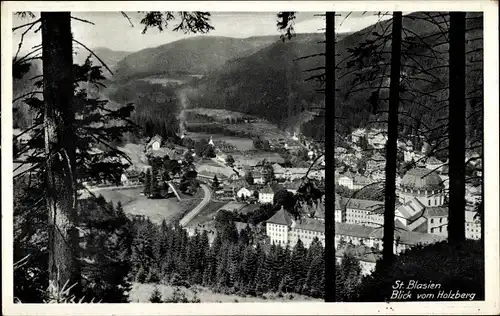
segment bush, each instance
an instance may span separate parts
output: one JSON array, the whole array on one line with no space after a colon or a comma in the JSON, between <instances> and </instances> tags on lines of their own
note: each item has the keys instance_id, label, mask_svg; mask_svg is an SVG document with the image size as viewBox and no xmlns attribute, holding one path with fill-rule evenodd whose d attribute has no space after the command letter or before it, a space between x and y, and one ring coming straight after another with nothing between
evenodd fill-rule
<instances>
[{"instance_id":1,"label":"bush","mask_svg":"<svg viewBox=\"0 0 500 316\"><path fill-rule=\"evenodd\" d=\"M442 298L438 298L439 291L457 293L475 293L474 300L484 300L484 249L480 241L469 241L457 246L452 246L445 242L436 243L431 245L415 247L396 257L394 262L389 268L384 268L379 262L371 275L364 278L359 287L359 297L353 300L368 302L390 301L394 286L398 280L404 282L405 286L411 281L417 281L422 284L427 283L441 284L439 290L412 290L411 300L416 300L416 293L435 293L434 298L427 298L426 300L434 301L447 300Z\"/></svg>"}]
</instances>

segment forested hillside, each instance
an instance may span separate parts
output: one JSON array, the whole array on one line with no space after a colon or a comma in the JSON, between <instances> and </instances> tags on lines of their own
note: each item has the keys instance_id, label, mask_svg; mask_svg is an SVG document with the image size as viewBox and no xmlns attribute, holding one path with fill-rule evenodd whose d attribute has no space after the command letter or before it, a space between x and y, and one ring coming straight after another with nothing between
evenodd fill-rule
<instances>
[{"instance_id":1,"label":"forested hillside","mask_svg":"<svg viewBox=\"0 0 500 316\"><path fill-rule=\"evenodd\" d=\"M313 114L323 107L323 93L316 91L322 88L321 83L310 77L322 74L324 63L324 34L312 34L298 34L290 40L280 41L278 35L240 39L210 36L185 39L130 54L117 63L116 62L125 52L97 51L102 59L111 66L116 65L112 86L105 91L106 96L119 103L133 102L144 121L148 115L154 116L160 108L175 115L180 107L178 91L187 91L183 106L194 107L219 108L259 116L288 129L301 129L305 134L319 138L324 137L324 119ZM405 129L404 134L412 134L417 130L432 130L447 115L448 57L448 24L446 15L422 13L416 13L403 17L403 38L401 112L407 114L402 117L401 129ZM389 68L390 24L388 20L351 34L339 34L337 40L337 105L338 128L342 135L359 126L364 126L376 121L383 123L385 116ZM470 107L482 106L482 90L475 86L482 83L482 17L478 14L468 14L468 65L469 87ZM203 74L202 78L163 88L159 85L152 85L150 90L137 80L149 76L157 76L165 79ZM469 122L469 136L478 137L482 119L471 114ZM25 125L30 116L21 106L15 123ZM30 87L23 82L18 81L14 83L15 96L26 92L19 87ZM156 102L149 102L143 92L154 89ZM378 98L376 106L368 100L375 91ZM36 65L32 71L34 77L38 74ZM162 97L157 96L164 91L169 92ZM435 129L434 133L442 133L441 129Z\"/></svg>"},{"instance_id":2,"label":"forested hillside","mask_svg":"<svg viewBox=\"0 0 500 316\"><path fill-rule=\"evenodd\" d=\"M324 44L319 42L324 40L323 34L305 35L300 34L288 41L275 43L250 56L228 62L223 68L205 77L198 86L199 93L190 99L192 107L204 107L223 108L262 116L274 122L293 121L293 117L310 108L321 107L323 103L323 94L315 92L322 87L316 80L306 80L310 77L323 71L306 71L324 66ZM390 33L390 21L385 21L355 33L339 37L336 44L338 69L337 76L337 115L341 120L338 125L345 132L354 127L361 126L376 120L383 120L383 114L374 115L376 111L372 108L369 99L373 91L380 89L379 110L383 110L385 106L384 94L388 88ZM443 106L447 96L448 70L447 72L448 46L446 42L448 27L445 17L435 16L429 17L420 13L404 16L403 22L404 30L403 65L405 82L403 86L413 88L402 92L402 111L411 113L416 117L422 117L425 125L425 120L437 119L447 113L442 111L438 117L433 109ZM476 27L482 24L482 18L476 19L470 14L468 37L475 40L468 43L471 52L469 60L469 74L478 79L482 77L480 60L482 45L482 30ZM321 119L315 119L313 126L304 126L305 130L314 131L321 130ZM371 57L360 58L359 53L373 56L375 50L380 51L378 61ZM470 90L476 90L476 85L480 80L470 81ZM296 60L311 55L316 57Z\"/></svg>"},{"instance_id":3,"label":"forested hillside","mask_svg":"<svg viewBox=\"0 0 500 316\"><path fill-rule=\"evenodd\" d=\"M108 67L113 70L121 60L132 53L127 51L115 51L108 48L103 47L99 47L92 50ZM82 64L85 60L91 53L82 47L76 47L75 50L74 63ZM100 63L93 55L91 58L95 65Z\"/></svg>"},{"instance_id":4,"label":"forested hillside","mask_svg":"<svg viewBox=\"0 0 500 316\"><path fill-rule=\"evenodd\" d=\"M280 39L278 34L275 36L252 37L243 39L213 36L189 38L180 40L156 47L145 49L129 55L118 63L117 69L114 79L120 81L145 77L156 75L163 75L171 77L178 75L203 75L223 65L231 59L250 55L256 52L260 49Z\"/></svg>"}]
</instances>

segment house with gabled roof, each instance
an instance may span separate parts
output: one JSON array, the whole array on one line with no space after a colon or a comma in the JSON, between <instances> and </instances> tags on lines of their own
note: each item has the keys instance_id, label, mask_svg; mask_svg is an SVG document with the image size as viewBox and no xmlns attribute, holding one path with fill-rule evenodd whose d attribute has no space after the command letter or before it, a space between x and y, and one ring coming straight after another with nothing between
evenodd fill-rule
<instances>
[{"instance_id":1,"label":"house with gabled roof","mask_svg":"<svg viewBox=\"0 0 500 316\"><path fill-rule=\"evenodd\" d=\"M276 191L275 190L270 184L268 184L262 188L263 189L259 191L259 195L258 202L262 204L273 203L274 195Z\"/></svg>"},{"instance_id":2,"label":"house with gabled roof","mask_svg":"<svg viewBox=\"0 0 500 316\"><path fill-rule=\"evenodd\" d=\"M367 160L366 165L366 171L371 173L372 172L379 170L383 170L385 169L386 159L379 153L375 153L372 157Z\"/></svg>"},{"instance_id":3,"label":"house with gabled roof","mask_svg":"<svg viewBox=\"0 0 500 316\"><path fill-rule=\"evenodd\" d=\"M153 136L146 146L146 151L152 150L156 150L160 149L162 142L162 138L160 135L157 135Z\"/></svg>"},{"instance_id":4,"label":"house with gabled roof","mask_svg":"<svg viewBox=\"0 0 500 316\"><path fill-rule=\"evenodd\" d=\"M294 219L292 215L282 207L278 212L277 212L270 218L266 222L266 233L270 240L270 243L284 246L288 244L288 234L294 222Z\"/></svg>"}]
</instances>

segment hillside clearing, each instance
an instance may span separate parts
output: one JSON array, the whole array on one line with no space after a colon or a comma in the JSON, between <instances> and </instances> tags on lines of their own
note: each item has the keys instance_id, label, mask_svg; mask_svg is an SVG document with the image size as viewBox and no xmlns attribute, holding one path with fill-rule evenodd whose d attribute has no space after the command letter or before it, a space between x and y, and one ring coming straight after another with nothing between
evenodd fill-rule
<instances>
[{"instance_id":1,"label":"hillside clearing","mask_svg":"<svg viewBox=\"0 0 500 316\"><path fill-rule=\"evenodd\" d=\"M204 303L210 302L214 303L218 302L223 303L248 302L277 302L281 301L306 302L323 302L322 300L316 299L302 295L294 294L284 294L283 297L278 297L277 293L267 293L262 297L242 296L219 293L216 293L204 287L196 286L190 287L192 288L179 287L186 295L188 299L192 299L194 296L193 288L197 291L196 296ZM156 285L162 295L163 299L170 297L173 294L175 287L169 285L157 284L148 284L134 283L129 295L130 302L135 303L149 303L149 299Z\"/></svg>"}]
</instances>

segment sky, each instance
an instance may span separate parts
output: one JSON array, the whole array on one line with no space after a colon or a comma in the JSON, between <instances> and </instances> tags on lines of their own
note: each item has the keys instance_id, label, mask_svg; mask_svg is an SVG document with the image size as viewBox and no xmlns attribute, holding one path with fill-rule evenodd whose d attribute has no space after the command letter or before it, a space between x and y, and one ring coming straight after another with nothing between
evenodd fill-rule
<instances>
[{"instance_id":1,"label":"sky","mask_svg":"<svg viewBox=\"0 0 500 316\"><path fill-rule=\"evenodd\" d=\"M171 27L161 32L155 29L149 29L146 34L142 34L143 27L140 23L141 18L144 14L133 12L127 12L133 25L119 12L72 12L73 17L93 22L95 25L72 19L72 30L74 38L91 48L104 47L114 50L134 52L143 49L157 46L185 38L200 35L187 35L181 32L174 32ZM280 36L276 24L277 19L276 12L212 12L211 25L215 28L208 36L222 36L244 38L252 36L273 35ZM346 18L348 12L343 12L336 19L337 32L351 32L360 30L375 23L381 19L387 19L391 16L379 17L376 12L353 12ZM316 16L321 13L307 12L298 12L295 27L296 33L303 33L322 32L325 24L323 16ZM32 47L41 43L41 32L35 33L33 28L24 38L21 53L30 51ZM14 55L17 50L21 35L26 28L14 31L12 47ZM27 23L31 20L13 16L13 27Z\"/></svg>"}]
</instances>

